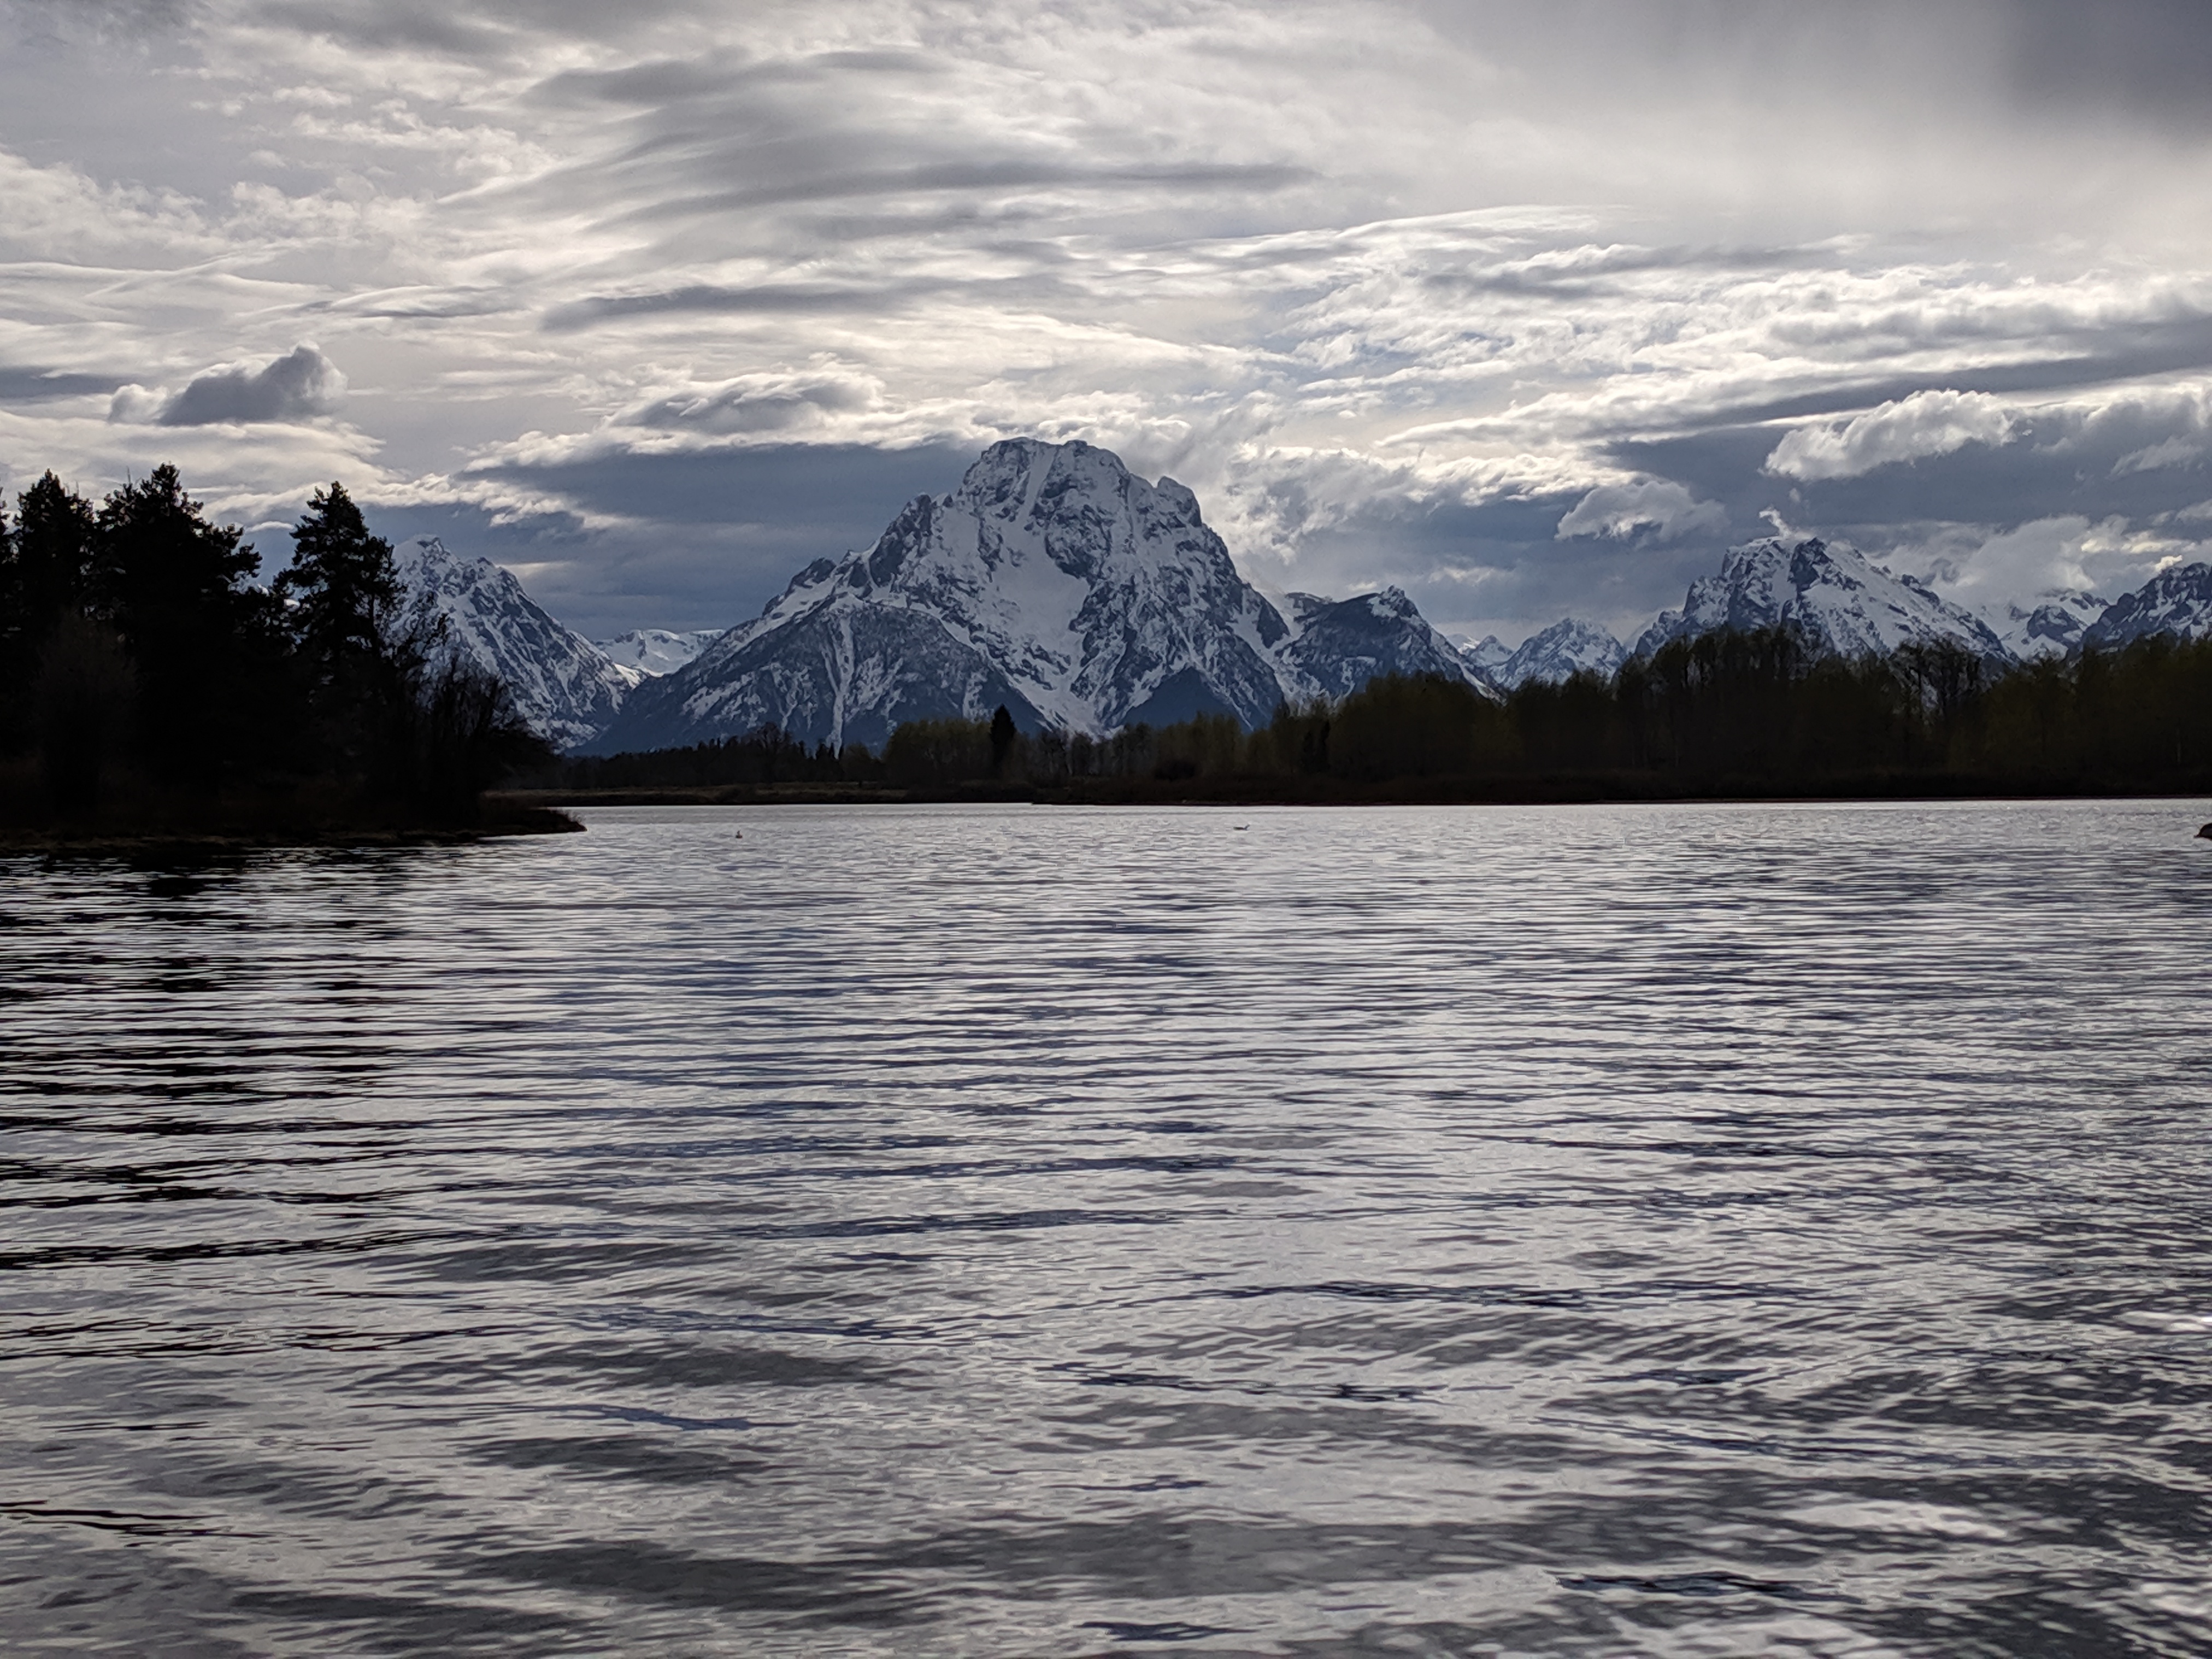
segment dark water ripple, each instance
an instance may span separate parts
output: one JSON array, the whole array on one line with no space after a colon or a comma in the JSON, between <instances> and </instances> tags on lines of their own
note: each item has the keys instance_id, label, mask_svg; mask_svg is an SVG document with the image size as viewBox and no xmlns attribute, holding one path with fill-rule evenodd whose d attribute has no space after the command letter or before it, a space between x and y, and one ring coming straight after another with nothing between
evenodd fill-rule
<instances>
[{"instance_id":1,"label":"dark water ripple","mask_svg":"<svg viewBox=\"0 0 2212 1659\"><path fill-rule=\"evenodd\" d=\"M2212 1649L2211 849L2190 841L2202 804L2122 805L1122 812L1016 808L599 812L588 836L461 849L259 856L198 871L0 863L0 1640L9 1653L2198 1654Z\"/></svg>"}]
</instances>

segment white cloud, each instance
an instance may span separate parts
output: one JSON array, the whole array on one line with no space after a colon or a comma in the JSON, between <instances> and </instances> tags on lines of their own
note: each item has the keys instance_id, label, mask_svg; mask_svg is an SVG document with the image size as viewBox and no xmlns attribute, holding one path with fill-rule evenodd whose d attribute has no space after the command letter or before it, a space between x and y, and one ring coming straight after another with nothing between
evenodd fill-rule
<instances>
[{"instance_id":1,"label":"white cloud","mask_svg":"<svg viewBox=\"0 0 2212 1659\"><path fill-rule=\"evenodd\" d=\"M1931 561L1936 582L1962 603L1990 606L2057 589L2090 590L2112 597L2135 586L2167 564L2204 556L2203 543L2159 526L2136 526L2120 514L2094 520L2083 515L2062 515L2033 520L2011 528L1954 535L1948 549Z\"/></svg>"},{"instance_id":2,"label":"white cloud","mask_svg":"<svg viewBox=\"0 0 2212 1659\"><path fill-rule=\"evenodd\" d=\"M1696 501L1689 489L1671 480L1643 478L1623 483L1607 483L1591 489L1559 521L1554 536L1559 540L1595 536L1623 540L1647 529L1659 541L1671 541L1694 532L1723 533L1728 526L1728 514L1717 502Z\"/></svg>"},{"instance_id":3,"label":"white cloud","mask_svg":"<svg viewBox=\"0 0 2212 1659\"><path fill-rule=\"evenodd\" d=\"M2166 439L2124 454L2112 466L2114 477L2170 469L2188 469L2201 465L2208 457L2204 443L2189 438L2178 436Z\"/></svg>"},{"instance_id":4,"label":"white cloud","mask_svg":"<svg viewBox=\"0 0 2212 1659\"><path fill-rule=\"evenodd\" d=\"M1944 390L1920 392L1863 413L1839 426L1805 426L1788 433L1766 458L1765 471L1807 481L1856 477L1884 465L1950 454L1971 444L2000 446L2009 441L2019 421L2016 414L1996 398L1986 394Z\"/></svg>"}]
</instances>

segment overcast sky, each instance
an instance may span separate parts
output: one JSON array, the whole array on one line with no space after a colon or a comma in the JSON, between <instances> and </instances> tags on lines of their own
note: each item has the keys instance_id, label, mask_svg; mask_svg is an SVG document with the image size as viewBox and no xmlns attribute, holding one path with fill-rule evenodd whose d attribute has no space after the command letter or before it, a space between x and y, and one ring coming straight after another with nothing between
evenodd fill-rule
<instances>
[{"instance_id":1,"label":"overcast sky","mask_svg":"<svg viewBox=\"0 0 2212 1659\"><path fill-rule=\"evenodd\" d=\"M49 466L91 493L164 459L275 559L308 489L342 478L392 537L432 532L514 568L554 613L586 630L723 624L753 612L807 559L868 543L905 498L949 489L982 445L1002 436L1083 437L1189 484L1249 576L1332 594L1396 582L1441 626L1516 639L1571 611L1630 629L1741 542L1778 526L1843 538L1978 605L2069 584L2115 593L2212 540L2212 9L2193 0L1757 3L1754 0L1023 4L665 0L0 0L0 471L14 490Z\"/></svg>"}]
</instances>

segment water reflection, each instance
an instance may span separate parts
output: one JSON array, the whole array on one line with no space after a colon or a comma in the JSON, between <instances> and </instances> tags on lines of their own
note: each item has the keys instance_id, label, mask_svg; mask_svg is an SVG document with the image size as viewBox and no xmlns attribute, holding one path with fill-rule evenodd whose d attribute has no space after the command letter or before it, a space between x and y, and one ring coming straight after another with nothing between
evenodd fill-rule
<instances>
[{"instance_id":1,"label":"water reflection","mask_svg":"<svg viewBox=\"0 0 2212 1659\"><path fill-rule=\"evenodd\" d=\"M960 808L599 813L590 835L463 849L253 856L218 869L15 862L0 892L0 1637L21 1651L1420 1652L2197 1653L2212 1640L2203 1540L2211 1486L2212 1212L2201 1158L2212 1016L2197 988L2212 859L2190 839L2201 805L1125 812Z\"/></svg>"}]
</instances>

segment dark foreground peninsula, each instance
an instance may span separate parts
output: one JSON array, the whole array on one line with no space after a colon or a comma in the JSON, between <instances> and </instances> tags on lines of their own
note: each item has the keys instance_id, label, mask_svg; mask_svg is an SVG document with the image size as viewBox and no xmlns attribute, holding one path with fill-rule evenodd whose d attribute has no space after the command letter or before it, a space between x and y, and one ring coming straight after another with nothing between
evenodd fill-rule
<instances>
[{"instance_id":1,"label":"dark foreground peninsula","mask_svg":"<svg viewBox=\"0 0 2212 1659\"><path fill-rule=\"evenodd\" d=\"M2212 793L2212 641L2150 636L2118 649L1995 671L1973 653L1948 644L1911 646L1889 656L1846 659L1817 654L1786 628L1678 641L1609 678L1584 673L1559 684L1527 684L1496 702L1457 680L1384 676L1340 702L1280 708L1269 726L1250 732L1225 714L1107 736L1018 732L1011 718L912 720L896 726L883 751L803 745L775 727L689 748L560 761L530 775L527 799L546 803L914 799L1156 803L1540 802L1627 799L1989 798Z\"/></svg>"},{"instance_id":2,"label":"dark foreground peninsula","mask_svg":"<svg viewBox=\"0 0 2212 1659\"><path fill-rule=\"evenodd\" d=\"M92 504L48 474L20 495L13 524L0 516L0 848L107 849L192 844L441 840L578 828L563 815L525 800L486 800L490 784L552 757L517 715L505 686L445 650L444 623L430 608L405 604L389 544L372 534L341 485L318 491L293 532L293 562L267 586L252 581L260 560L236 527L212 524L167 465Z\"/></svg>"}]
</instances>

